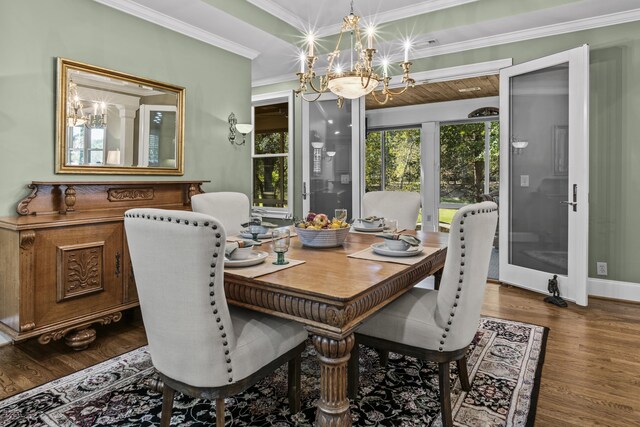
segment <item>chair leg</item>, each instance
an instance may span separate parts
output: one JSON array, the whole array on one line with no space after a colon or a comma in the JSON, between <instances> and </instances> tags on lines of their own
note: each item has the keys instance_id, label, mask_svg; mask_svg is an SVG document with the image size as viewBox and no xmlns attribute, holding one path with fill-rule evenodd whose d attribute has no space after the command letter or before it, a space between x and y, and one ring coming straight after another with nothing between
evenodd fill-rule
<instances>
[{"instance_id":1,"label":"chair leg","mask_svg":"<svg viewBox=\"0 0 640 427\"><path fill-rule=\"evenodd\" d=\"M224 427L225 423L225 405L224 398L220 398L216 400L216 427Z\"/></svg>"},{"instance_id":2,"label":"chair leg","mask_svg":"<svg viewBox=\"0 0 640 427\"><path fill-rule=\"evenodd\" d=\"M443 427L452 427L453 425L451 405L450 392L449 363L450 362L441 362L439 365L439 381L440 401Z\"/></svg>"},{"instance_id":3,"label":"chair leg","mask_svg":"<svg viewBox=\"0 0 640 427\"><path fill-rule=\"evenodd\" d=\"M163 387L163 394L161 415L160 426L163 427L168 427L170 426L172 411L173 404L175 391L169 385L165 383Z\"/></svg>"},{"instance_id":4,"label":"chair leg","mask_svg":"<svg viewBox=\"0 0 640 427\"><path fill-rule=\"evenodd\" d=\"M459 378L461 385L463 391L468 392L472 389L471 388L469 380L467 364L467 359L465 355L462 359L457 360L457 365L459 374Z\"/></svg>"},{"instance_id":5,"label":"chair leg","mask_svg":"<svg viewBox=\"0 0 640 427\"><path fill-rule=\"evenodd\" d=\"M380 363L381 367L386 367L388 363L389 351L385 350L377 350L378 356L379 354Z\"/></svg>"},{"instance_id":6,"label":"chair leg","mask_svg":"<svg viewBox=\"0 0 640 427\"><path fill-rule=\"evenodd\" d=\"M288 362L288 397L290 409L290 413L294 414L300 411L300 393L301 371L301 354L299 354Z\"/></svg>"},{"instance_id":7,"label":"chair leg","mask_svg":"<svg viewBox=\"0 0 640 427\"><path fill-rule=\"evenodd\" d=\"M348 397L354 401L357 397L358 390L359 384L359 345L356 339L356 342L351 352L348 364L347 371L348 383L347 387L348 391Z\"/></svg>"}]
</instances>

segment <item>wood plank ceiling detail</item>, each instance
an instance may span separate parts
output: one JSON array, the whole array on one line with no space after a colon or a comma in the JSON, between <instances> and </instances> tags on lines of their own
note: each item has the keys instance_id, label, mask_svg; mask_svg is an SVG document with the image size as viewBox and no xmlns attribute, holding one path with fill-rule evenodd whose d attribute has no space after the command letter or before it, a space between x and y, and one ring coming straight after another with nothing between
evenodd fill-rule
<instances>
[{"instance_id":1,"label":"wood plank ceiling detail","mask_svg":"<svg viewBox=\"0 0 640 427\"><path fill-rule=\"evenodd\" d=\"M439 82L418 84L413 88L401 95L393 98L383 105L378 104L371 94L366 97L366 110L413 105L466 99L496 96L499 94L499 75L491 75L464 79ZM460 93L459 89L480 88L480 90L464 91ZM380 100L382 97L379 93L376 94Z\"/></svg>"}]
</instances>

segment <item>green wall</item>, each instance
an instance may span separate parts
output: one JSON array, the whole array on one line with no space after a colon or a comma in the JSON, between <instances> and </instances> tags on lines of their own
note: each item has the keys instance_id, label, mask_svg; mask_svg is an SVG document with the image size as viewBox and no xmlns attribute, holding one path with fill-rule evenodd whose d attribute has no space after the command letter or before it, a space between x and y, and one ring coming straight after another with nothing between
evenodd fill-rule
<instances>
[{"instance_id":1,"label":"green wall","mask_svg":"<svg viewBox=\"0 0 640 427\"><path fill-rule=\"evenodd\" d=\"M640 198L637 191L640 186L640 145L638 141L638 122L640 112L640 21L619 25L473 50L428 58L413 60L415 72L456 66L512 57L515 64L576 47L586 43L590 46L590 175L589 277L596 277L596 261L608 261L608 275L606 279L640 283L640 264L636 259L640 237L640 228L636 223L636 213L640 211ZM294 88L295 82L254 88L254 94ZM296 177L299 172L301 162L296 162ZM300 152L300 140L296 144L296 149Z\"/></svg>"},{"instance_id":2,"label":"green wall","mask_svg":"<svg viewBox=\"0 0 640 427\"><path fill-rule=\"evenodd\" d=\"M92 1L84 0L27 0L0 2L0 137L0 216L14 215L17 202L28 194L25 187L32 180L155 180L200 179L213 181L203 187L206 191L222 190L250 192L250 174L238 172L250 168L249 146L231 146L227 138L228 129L227 118L232 110L241 119L250 117L251 63L249 59L206 44ZM55 124L55 90L56 60L59 56L186 87L185 142L185 177L116 175L55 175L54 170Z\"/></svg>"}]
</instances>

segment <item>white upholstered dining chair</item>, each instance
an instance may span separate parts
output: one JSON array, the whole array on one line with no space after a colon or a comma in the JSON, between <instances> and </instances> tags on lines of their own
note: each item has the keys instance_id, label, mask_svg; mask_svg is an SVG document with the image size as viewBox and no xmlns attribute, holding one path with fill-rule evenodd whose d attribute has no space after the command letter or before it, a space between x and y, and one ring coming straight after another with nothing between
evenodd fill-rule
<instances>
[{"instance_id":1,"label":"white upholstered dining chair","mask_svg":"<svg viewBox=\"0 0 640 427\"><path fill-rule=\"evenodd\" d=\"M409 230L415 230L421 204L421 197L419 193L414 192L392 191L372 191L364 194L362 201L362 217L376 216L398 220L398 228Z\"/></svg>"},{"instance_id":2,"label":"white upholstered dining chair","mask_svg":"<svg viewBox=\"0 0 640 427\"><path fill-rule=\"evenodd\" d=\"M240 233L242 229L241 224L249 221L251 208L249 199L244 193L232 192L211 192L192 196L191 201L192 211L206 214L218 219L224 227L228 236L234 236Z\"/></svg>"},{"instance_id":3,"label":"white upholstered dining chair","mask_svg":"<svg viewBox=\"0 0 640 427\"><path fill-rule=\"evenodd\" d=\"M391 351L438 363L440 400L443 426L453 426L451 410L449 368L450 362L456 361L459 369L459 377L462 389L466 391L470 390L466 361L466 354L477 330L487 277L492 243L497 221L497 205L490 201L462 207L453 217L449 236L446 260L439 290L429 290L421 288L413 288L369 318L356 332L356 343L349 362L349 395L355 399L358 385L358 344L362 344L384 351Z\"/></svg>"},{"instance_id":4,"label":"white upholstered dining chair","mask_svg":"<svg viewBox=\"0 0 640 427\"><path fill-rule=\"evenodd\" d=\"M301 325L295 322L227 305L224 288L224 255L225 231L218 219L200 213L154 209L133 209L125 213L124 223L152 362L164 384L161 426L169 426L175 390L190 396L216 400L216 426L224 426L224 398L243 391L283 364L289 362L289 401L292 413L299 411L300 356L308 334Z\"/></svg>"}]
</instances>

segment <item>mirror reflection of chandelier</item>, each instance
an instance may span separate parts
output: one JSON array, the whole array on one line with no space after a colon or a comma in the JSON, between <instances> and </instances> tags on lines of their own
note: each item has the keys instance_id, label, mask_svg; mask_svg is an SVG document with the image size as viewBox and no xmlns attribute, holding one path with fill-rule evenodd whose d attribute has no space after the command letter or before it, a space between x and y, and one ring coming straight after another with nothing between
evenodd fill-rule
<instances>
[{"instance_id":1,"label":"mirror reflection of chandelier","mask_svg":"<svg viewBox=\"0 0 640 427\"><path fill-rule=\"evenodd\" d=\"M395 96L400 95L415 84L415 80L410 77L409 73L412 63L408 61L408 54L410 47L410 41L404 43L404 61L400 64L403 70L403 88L394 92L389 89L389 61L385 57L379 62L382 67L382 77L374 71L374 56L377 51L373 46L375 29L372 25L366 29L367 41L367 48L364 47L360 29L360 17L354 14L352 0L350 14L344 17L339 37L335 49L328 54L328 66L325 75L319 76L317 86L315 82L316 76L314 66L318 58L315 54L315 38L312 33L307 36L308 52L301 54L300 72L297 74L300 84L295 93L310 102L318 100L322 93L330 91L338 96L338 106L342 106L344 98L355 99L371 93L378 104L385 104ZM344 38L349 38L350 44L347 51L349 56L349 66L345 67L340 60L340 45ZM374 91L381 82L383 86L381 93L385 98L379 99ZM310 89L317 94L309 98L304 95Z\"/></svg>"},{"instance_id":2,"label":"mirror reflection of chandelier","mask_svg":"<svg viewBox=\"0 0 640 427\"><path fill-rule=\"evenodd\" d=\"M84 107L79 97L78 93L77 84L70 80L69 85L69 92L67 102L68 107L67 120L67 124L69 127L84 126L91 129L101 128L105 128L107 124L106 104L104 102L100 103L100 114L98 114L99 103L94 101L94 109L93 114L86 115L84 112Z\"/></svg>"}]
</instances>

